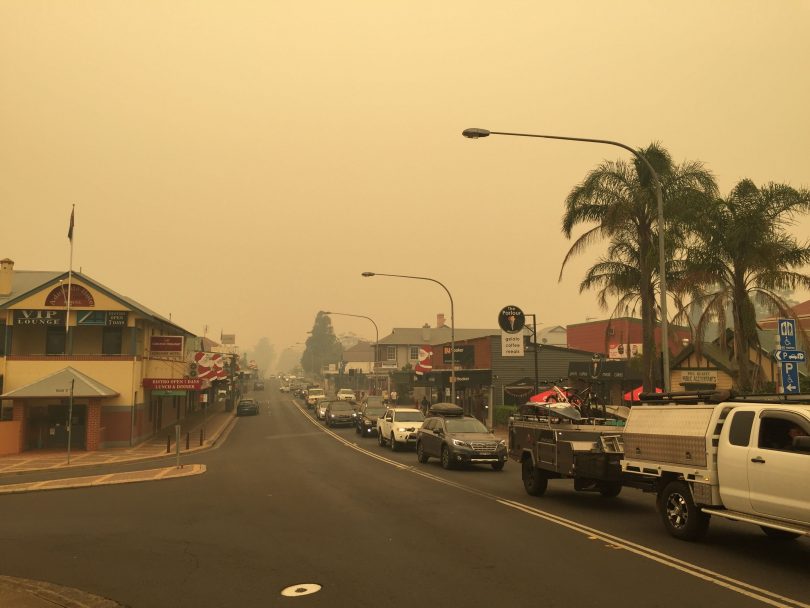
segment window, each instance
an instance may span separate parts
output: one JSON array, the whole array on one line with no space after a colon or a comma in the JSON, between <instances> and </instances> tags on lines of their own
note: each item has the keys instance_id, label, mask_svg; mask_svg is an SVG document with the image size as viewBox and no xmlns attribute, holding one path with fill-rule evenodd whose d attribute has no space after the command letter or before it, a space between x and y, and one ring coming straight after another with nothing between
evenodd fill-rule
<instances>
[{"instance_id":1,"label":"window","mask_svg":"<svg viewBox=\"0 0 810 608\"><path fill-rule=\"evenodd\" d=\"M66 347L66 332L65 328L56 326L58 327L47 327L45 351L45 355L64 355Z\"/></svg>"},{"instance_id":2,"label":"window","mask_svg":"<svg viewBox=\"0 0 810 608\"><path fill-rule=\"evenodd\" d=\"M752 411L740 411L733 414L729 434L729 441L732 445L739 446L748 446L755 413Z\"/></svg>"},{"instance_id":3,"label":"window","mask_svg":"<svg viewBox=\"0 0 810 608\"><path fill-rule=\"evenodd\" d=\"M102 355L120 355L122 351L122 341L123 335L122 328L110 327L104 327L102 337Z\"/></svg>"},{"instance_id":4,"label":"window","mask_svg":"<svg viewBox=\"0 0 810 608\"><path fill-rule=\"evenodd\" d=\"M6 336L7 328L5 324L0 324L0 356L4 356L8 353L5 352L6 342Z\"/></svg>"},{"instance_id":5,"label":"window","mask_svg":"<svg viewBox=\"0 0 810 608\"><path fill-rule=\"evenodd\" d=\"M386 360L389 361L395 361L396 359L396 347L394 346L387 346L386 353Z\"/></svg>"},{"instance_id":6,"label":"window","mask_svg":"<svg viewBox=\"0 0 810 608\"><path fill-rule=\"evenodd\" d=\"M409 359L418 361L419 359L419 347L417 346L410 346L409 349Z\"/></svg>"},{"instance_id":7,"label":"window","mask_svg":"<svg viewBox=\"0 0 810 608\"><path fill-rule=\"evenodd\" d=\"M766 412L761 416L758 446L759 448L779 450L793 450L793 437L798 436L806 436L810 435L806 422L798 416L787 412Z\"/></svg>"}]
</instances>

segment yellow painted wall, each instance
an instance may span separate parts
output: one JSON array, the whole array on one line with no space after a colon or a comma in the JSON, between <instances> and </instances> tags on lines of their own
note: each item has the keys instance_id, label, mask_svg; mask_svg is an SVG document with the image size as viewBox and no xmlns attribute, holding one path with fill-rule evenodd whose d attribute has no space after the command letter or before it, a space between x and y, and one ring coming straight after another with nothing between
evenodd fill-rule
<instances>
[{"instance_id":1,"label":"yellow painted wall","mask_svg":"<svg viewBox=\"0 0 810 608\"><path fill-rule=\"evenodd\" d=\"M35 382L67 367L71 367L101 383L119 393L119 396L103 400L105 405L132 405L133 389L138 390L142 402L141 378L133 373L138 371L139 362L127 361L89 361L67 360L20 361L8 360L6 364L6 371L4 379L4 391L8 392Z\"/></svg>"}]
</instances>

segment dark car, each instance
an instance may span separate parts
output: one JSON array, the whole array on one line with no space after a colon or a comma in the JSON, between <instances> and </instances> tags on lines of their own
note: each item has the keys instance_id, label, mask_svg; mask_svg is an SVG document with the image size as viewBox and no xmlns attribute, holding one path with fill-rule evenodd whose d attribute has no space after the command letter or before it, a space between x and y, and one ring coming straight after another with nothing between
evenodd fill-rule
<instances>
[{"instance_id":1,"label":"dark car","mask_svg":"<svg viewBox=\"0 0 810 608\"><path fill-rule=\"evenodd\" d=\"M356 415L356 426L355 424L356 433L364 437L369 437L375 435L377 431L377 418L385 414L386 407L380 403L373 402L371 403L366 402L360 408Z\"/></svg>"},{"instance_id":2,"label":"dark car","mask_svg":"<svg viewBox=\"0 0 810 608\"><path fill-rule=\"evenodd\" d=\"M498 439L477 419L464 415L462 408L451 404L437 404L431 407L427 418L418 432L416 449L419 462L426 463L430 457L438 457L444 469L471 464L490 464L495 471L503 470L507 456L506 442Z\"/></svg>"},{"instance_id":3,"label":"dark car","mask_svg":"<svg viewBox=\"0 0 810 608\"><path fill-rule=\"evenodd\" d=\"M337 400L332 400L327 403L324 417L328 427L340 425L350 425L354 424L355 416L354 408L352 402Z\"/></svg>"},{"instance_id":4,"label":"dark car","mask_svg":"<svg viewBox=\"0 0 810 608\"><path fill-rule=\"evenodd\" d=\"M253 389L256 391L263 391L265 387L263 382L261 381L255 381L253 385Z\"/></svg>"},{"instance_id":5,"label":"dark car","mask_svg":"<svg viewBox=\"0 0 810 608\"><path fill-rule=\"evenodd\" d=\"M251 415L259 415L259 406L258 402L252 399L243 399L239 401L236 410L236 416Z\"/></svg>"}]
</instances>

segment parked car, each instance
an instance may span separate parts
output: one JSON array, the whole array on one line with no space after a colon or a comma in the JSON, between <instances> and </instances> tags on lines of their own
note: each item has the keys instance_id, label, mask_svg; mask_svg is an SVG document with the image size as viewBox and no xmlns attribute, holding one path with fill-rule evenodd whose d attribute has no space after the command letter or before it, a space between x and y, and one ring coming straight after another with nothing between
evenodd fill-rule
<instances>
[{"instance_id":1,"label":"parked car","mask_svg":"<svg viewBox=\"0 0 810 608\"><path fill-rule=\"evenodd\" d=\"M351 389L340 389L337 393L337 399L339 400L352 401L356 401L356 397L355 392Z\"/></svg>"},{"instance_id":2,"label":"parked car","mask_svg":"<svg viewBox=\"0 0 810 608\"><path fill-rule=\"evenodd\" d=\"M385 415L386 407L373 403L371 404L365 403L360 408L355 418L355 427L356 433L364 437L370 436L377 433L377 427L378 417Z\"/></svg>"},{"instance_id":3,"label":"parked car","mask_svg":"<svg viewBox=\"0 0 810 608\"><path fill-rule=\"evenodd\" d=\"M263 382L261 381L255 381L253 385L253 390L258 391L263 391L265 387Z\"/></svg>"},{"instance_id":4,"label":"parked car","mask_svg":"<svg viewBox=\"0 0 810 608\"><path fill-rule=\"evenodd\" d=\"M331 427L339 425L351 425L355 423L354 410L351 404L345 401L338 400L328 401L325 409L324 416L327 426Z\"/></svg>"},{"instance_id":5,"label":"parked car","mask_svg":"<svg viewBox=\"0 0 810 608\"><path fill-rule=\"evenodd\" d=\"M236 410L236 416L251 415L259 415L259 405L257 401L253 399L243 399L239 401Z\"/></svg>"},{"instance_id":6,"label":"parked car","mask_svg":"<svg viewBox=\"0 0 810 608\"><path fill-rule=\"evenodd\" d=\"M447 469L470 464L490 464L495 471L503 470L507 456L506 441L497 439L478 419L465 415L461 407L451 404L440 403L432 406L424 423L418 431L416 441L416 449L419 462L426 463L430 457L440 458L443 468Z\"/></svg>"},{"instance_id":7,"label":"parked car","mask_svg":"<svg viewBox=\"0 0 810 608\"><path fill-rule=\"evenodd\" d=\"M329 402L325 400L320 400L314 407L314 412L316 419L321 420L325 419L326 408Z\"/></svg>"},{"instance_id":8,"label":"parked car","mask_svg":"<svg viewBox=\"0 0 810 608\"><path fill-rule=\"evenodd\" d=\"M290 391L290 386L286 384L281 384L279 388L279 391L283 393L289 393Z\"/></svg>"},{"instance_id":9,"label":"parked car","mask_svg":"<svg viewBox=\"0 0 810 608\"><path fill-rule=\"evenodd\" d=\"M415 408L395 407L388 407L383 416L378 418L377 422L378 442L380 446L389 445L392 451L396 451L402 446L416 444L417 431L422 424L425 418L421 411Z\"/></svg>"}]
</instances>

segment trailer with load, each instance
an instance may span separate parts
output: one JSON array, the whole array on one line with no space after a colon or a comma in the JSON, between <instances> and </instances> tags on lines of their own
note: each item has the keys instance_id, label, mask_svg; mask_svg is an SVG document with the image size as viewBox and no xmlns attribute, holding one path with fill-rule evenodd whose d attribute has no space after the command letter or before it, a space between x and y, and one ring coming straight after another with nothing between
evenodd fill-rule
<instances>
[{"instance_id":1,"label":"trailer with load","mask_svg":"<svg viewBox=\"0 0 810 608\"><path fill-rule=\"evenodd\" d=\"M522 462L524 486L529 494L542 495L550 478L573 477L575 489L596 489L606 495L619 491L614 484L639 488L657 495L656 507L667 531L678 539L695 540L705 535L712 516L758 525L771 538L788 539L810 535L810 396L763 395L736 397L727 394L671 393L645 396L646 404L632 408L625 425L610 432L606 425L550 414L532 421L521 415L510 422L509 435L510 456Z\"/></svg>"}]
</instances>

